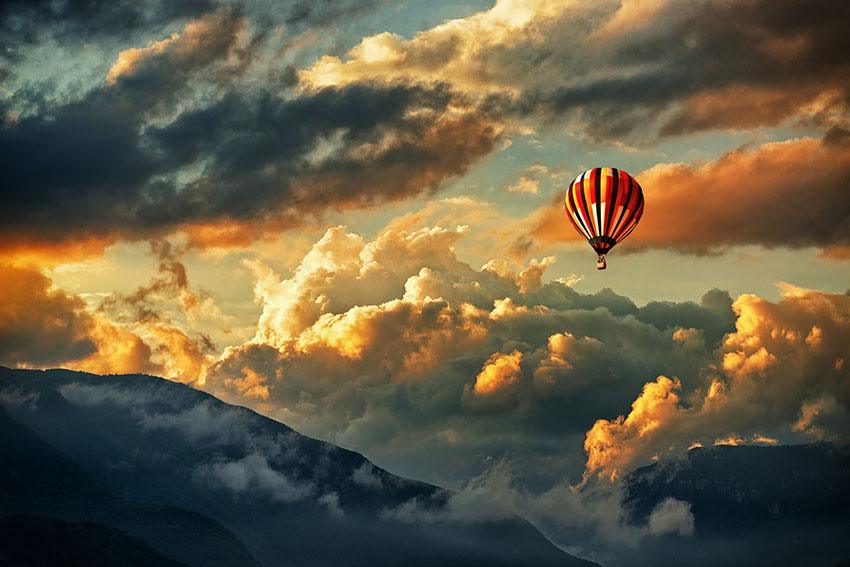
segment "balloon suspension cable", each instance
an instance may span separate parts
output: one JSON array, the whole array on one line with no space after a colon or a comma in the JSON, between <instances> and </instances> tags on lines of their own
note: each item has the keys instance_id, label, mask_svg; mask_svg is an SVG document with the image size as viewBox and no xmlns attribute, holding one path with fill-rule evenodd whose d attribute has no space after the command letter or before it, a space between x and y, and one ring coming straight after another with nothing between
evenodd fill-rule
<instances>
[{"instance_id":1,"label":"balloon suspension cable","mask_svg":"<svg viewBox=\"0 0 850 567\"><path fill-rule=\"evenodd\" d=\"M607 266L605 256L605 254L600 254L598 255L597 268L599 270L605 270Z\"/></svg>"}]
</instances>

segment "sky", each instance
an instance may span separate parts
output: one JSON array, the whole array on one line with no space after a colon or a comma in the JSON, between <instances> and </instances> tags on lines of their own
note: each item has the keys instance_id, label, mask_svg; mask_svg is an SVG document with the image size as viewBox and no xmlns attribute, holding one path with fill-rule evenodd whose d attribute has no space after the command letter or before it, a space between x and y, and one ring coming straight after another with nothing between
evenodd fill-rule
<instances>
[{"instance_id":1,"label":"sky","mask_svg":"<svg viewBox=\"0 0 850 567\"><path fill-rule=\"evenodd\" d=\"M526 504L541 514L547 509L538 494L570 498L567 488L591 481L615 482L637 466L701 445L847 440L850 429L850 119L850 5L842 0L658 0L443 2L149 0L145 2L6 2L0 5L0 160L3 173L0 219L0 365L33 368L64 367L102 373L150 373L192 385L286 423L302 432L358 451L392 472L458 489L494 481L524 492ZM644 189L647 210L637 230L610 254L608 270L597 272L595 254L571 229L563 211L563 193L574 176L597 165L626 169Z\"/></svg>"}]
</instances>

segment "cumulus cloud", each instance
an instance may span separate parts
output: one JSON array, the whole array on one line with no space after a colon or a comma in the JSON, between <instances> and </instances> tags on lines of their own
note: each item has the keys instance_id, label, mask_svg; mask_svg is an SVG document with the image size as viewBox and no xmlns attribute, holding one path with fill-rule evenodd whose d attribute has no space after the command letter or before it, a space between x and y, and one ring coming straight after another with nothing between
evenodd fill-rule
<instances>
[{"instance_id":1,"label":"cumulus cloud","mask_svg":"<svg viewBox=\"0 0 850 567\"><path fill-rule=\"evenodd\" d=\"M739 245L784 246L794 248L814 246L837 254L850 243L850 227L845 220L850 217L850 201L846 189L850 176L850 145L809 138L802 138L737 149L709 163L659 164L639 174L638 178L650 203L638 229L622 246L622 250L672 249L690 253L708 253ZM562 208L550 205L541 209L532 221L532 236L542 242L575 240L579 238L565 222Z\"/></svg>"},{"instance_id":2,"label":"cumulus cloud","mask_svg":"<svg viewBox=\"0 0 850 567\"><path fill-rule=\"evenodd\" d=\"M241 345L230 347L208 373L205 387L226 399L259 408L309 434L357 448L376 458L400 451L419 464L432 449L441 455L423 464L436 475L443 468L436 461L458 462L468 471L482 470L488 456L500 456L507 445L529 456L528 469L534 469L533 458L558 461L553 470L580 475L584 465L581 450L584 434L606 410L615 414L627 406L648 375L665 372L684 376L689 387L699 382L700 371L725 332L732 330L731 298L719 291L708 293L701 303L655 303L639 308L628 299L608 291L583 296L560 281L545 281L545 271L555 258L532 261L524 266L494 260L477 269L459 260L453 249L466 235L465 229L417 228L393 224L370 241L337 226L320 238L288 278L282 278L263 265L252 263L257 279L255 292L262 309L255 338ZM564 445L558 458L549 453L556 444Z\"/></svg>"},{"instance_id":3,"label":"cumulus cloud","mask_svg":"<svg viewBox=\"0 0 850 567\"><path fill-rule=\"evenodd\" d=\"M818 439L847 439L846 363L849 312L848 296L784 286L779 303L745 294L733 301L727 293L712 289L698 302L653 302L641 307L609 291L587 296L544 276L551 259L522 266L492 261L477 269L461 262L453 252L465 231L393 225L369 240L336 226L320 238L288 278L255 264L257 297L263 310L257 335L245 344L230 348L210 371L207 387L226 399L258 407L303 431L365 452L375 463L460 490L440 507L428 499L411 500L384 513L395 520L478 522L518 512L559 542L586 554L589 546L615 553L616 546L634 546L647 537L692 535L695 521L686 502L662 502L644 525L633 525L623 507L621 478L638 466L682 454L694 445L734 442L770 444ZM247 377L263 391L262 399L253 398L234 383ZM365 487L378 485L366 470L352 472L352 481Z\"/></svg>"},{"instance_id":4,"label":"cumulus cloud","mask_svg":"<svg viewBox=\"0 0 850 567\"><path fill-rule=\"evenodd\" d=\"M847 379L844 363L849 353L846 337L850 335L850 296L797 288L785 285L781 302L773 303L753 295L741 295L733 305L737 318L734 332L726 336L703 386L685 390L680 380L663 376L646 383L627 414L612 420L601 419L588 431L585 443L588 473L614 479L636 466L670 454L680 454L694 444L704 445L749 442L775 443L777 439L792 440L847 440L850 404L845 383Z\"/></svg>"},{"instance_id":5,"label":"cumulus cloud","mask_svg":"<svg viewBox=\"0 0 850 567\"><path fill-rule=\"evenodd\" d=\"M492 395L509 388L519 381L520 365L522 358L522 352L514 351L509 354L496 353L486 361L482 370L477 376L472 390L476 395L485 396Z\"/></svg>"}]
</instances>

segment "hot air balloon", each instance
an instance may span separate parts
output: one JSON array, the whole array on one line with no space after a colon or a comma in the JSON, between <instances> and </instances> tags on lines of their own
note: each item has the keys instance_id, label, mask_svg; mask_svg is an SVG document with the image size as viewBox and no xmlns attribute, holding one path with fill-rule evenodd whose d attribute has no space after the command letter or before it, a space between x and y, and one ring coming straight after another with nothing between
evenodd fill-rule
<instances>
[{"instance_id":1,"label":"hot air balloon","mask_svg":"<svg viewBox=\"0 0 850 567\"><path fill-rule=\"evenodd\" d=\"M565 206L568 218L577 232L591 245L598 255L597 268L603 271L606 267L605 256L615 245L627 237L636 227L644 211L644 199L642 189L636 180L625 171L609 167L598 167L586 171L575 178L566 192Z\"/></svg>"}]
</instances>

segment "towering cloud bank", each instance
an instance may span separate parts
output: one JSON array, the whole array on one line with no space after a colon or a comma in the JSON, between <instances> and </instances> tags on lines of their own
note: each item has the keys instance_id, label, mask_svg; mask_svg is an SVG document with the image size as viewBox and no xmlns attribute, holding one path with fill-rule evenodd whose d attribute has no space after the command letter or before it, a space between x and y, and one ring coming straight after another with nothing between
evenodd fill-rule
<instances>
[{"instance_id":1,"label":"towering cloud bank","mask_svg":"<svg viewBox=\"0 0 850 567\"><path fill-rule=\"evenodd\" d=\"M588 455L588 472L614 478L636 466L671 453L681 453L693 444L761 442L775 443L777 439L802 438L847 441L850 434L850 376L845 365L850 353L850 296L831 294L785 286L781 302L772 303L753 295L741 295L733 305L737 318L735 331L726 336L717 354L717 362L708 369L706 385L689 392L683 392L681 381L663 376L647 383L633 403L629 413L614 420L599 420L588 433L585 445Z\"/></svg>"}]
</instances>

